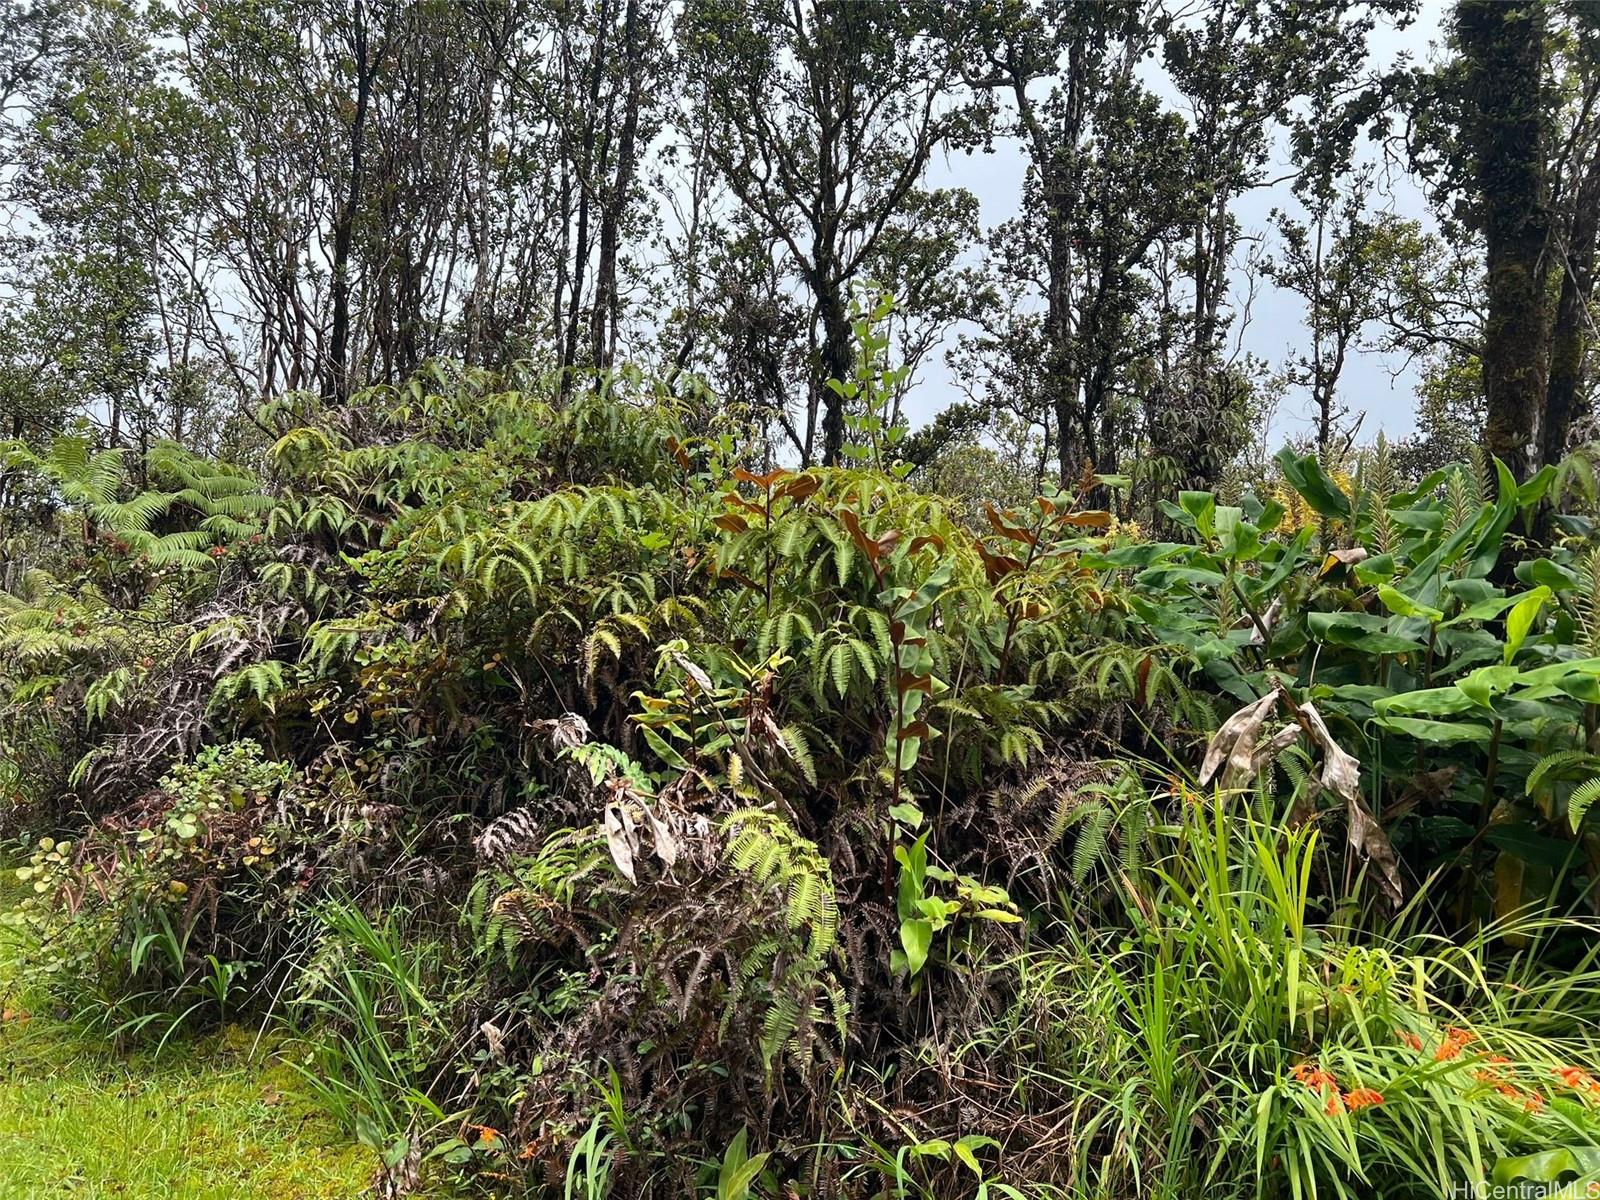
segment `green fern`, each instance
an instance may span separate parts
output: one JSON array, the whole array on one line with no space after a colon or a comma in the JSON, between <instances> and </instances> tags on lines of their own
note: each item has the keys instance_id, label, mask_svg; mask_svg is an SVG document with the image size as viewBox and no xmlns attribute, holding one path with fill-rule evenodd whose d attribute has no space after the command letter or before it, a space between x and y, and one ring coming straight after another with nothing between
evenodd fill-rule
<instances>
[{"instance_id":1,"label":"green fern","mask_svg":"<svg viewBox=\"0 0 1600 1200\"><path fill-rule=\"evenodd\" d=\"M1600 776L1588 780L1576 787L1568 798L1567 809L1569 823L1575 833L1579 830L1588 811L1600 796Z\"/></svg>"},{"instance_id":2,"label":"green fern","mask_svg":"<svg viewBox=\"0 0 1600 1200\"><path fill-rule=\"evenodd\" d=\"M723 829L727 842L726 856L732 868L749 874L758 887L778 889L785 898L785 918L791 930L808 932L808 954L818 959L836 948L838 927L838 906L829 865L814 843L802 836L780 817L763 809L747 808L734 812L724 822Z\"/></svg>"},{"instance_id":3,"label":"green fern","mask_svg":"<svg viewBox=\"0 0 1600 1200\"><path fill-rule=\"evenodd\" d=\"M268 660L251 664L223 676L217 681L208 704L208 711L215 711L229 705L237 704L248 698L269 711L273 709L276 699L289 689L286 674L287 664L276 660Z\"/></svg>"},{"instance_id":4,"label":"green fern","mask_svg":"<svg viewBox=\"0 0 1600 1200\"><path fill-rule=\"evenodd\" d=\"M1525 787L1525 795L1534 797L1546 784L1576 775L1584 779L1600 774L1600 755L1579 749L1567 749L1546 754L1540 758L1528 775Z\"/></svg>"}]
</instances>

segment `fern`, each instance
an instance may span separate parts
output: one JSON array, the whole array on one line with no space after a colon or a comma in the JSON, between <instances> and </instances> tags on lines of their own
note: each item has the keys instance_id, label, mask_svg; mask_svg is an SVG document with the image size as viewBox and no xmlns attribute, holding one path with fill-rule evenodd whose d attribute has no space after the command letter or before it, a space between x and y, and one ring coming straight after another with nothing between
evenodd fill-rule
<instances>
[{"instance_id":1,"label":"fern","mask_svg":"<svg viewBox=\"0 0 1600 1200\"><path fill-rule=\"evenodd\" d=\"M208 704L208 711L215 711L226 705L238 703L247 698L271 712L278 696L288 690L288 683L285 676L286 664L275 659L251 664L218 679Z\"/></svg>"},{"instance_id":2,"label":"fern","mask_svg":"<svg viewBox=\"0 0 1600 1200\"><path fill-rule=\"evenodd\" d=\"M1569 749L1549 753L1540 758L1528 775L1525 787L1525 794L1530 797L1535 796L1545 784L1578 773L1584 778L1600 774L1600 756L1584 750Z\"/></svg>"},{"instance_id":3,"label":"fern","mask_svg":"<svg viewBox=\"0 0 1600 1200\"><path fill-rule=\"evenodd\" d=\"M1600 548L1590 550L1583 558L1578 573L1578 586L1575 604L1582 637L1581 643L1584 654L1589 657L1600 657Z\"/></svg>"},{"instance_id":4,"label":"fern","mask_svg":"<svg viewBox=\"0 0 1600 1200\"><path fill-rule=\"evenodd\" d=\"M1131 877L1144 867L1146 851L1156 824L1154 805L1138 777L1121 763L1104 764L1102 771L1109 770L1111 778L1094 779L1075 787L1062 787L1058 778L1045 772L1023 790L1023 801L1031 800L1047 787L1061 787L1045 835L1050 844L1061 842L1069 832L1076 831L1068 869L1072 883L1081 886L1097 866L1111 865L1112 833L1116 833L1116 866Z\"/></svg>"},{"instance_id":5,"label":"fern","mask_svg":"<svg viewBox=\"0 0 1600 1200\"><path fill-rule=\"evenodd\" d=\"M43 456L36 454L21 442L0 443L0 451L7 467L29 471L55 490L68 505L84 508L111 503L123 480L123 452L119 450L94 451L90 439L83 435L62 433L56 436Z\"/></svg>"},{"instance_id":6,"label":"fern","mask_svg":"<svg viewBox=\"0 0 1600 1200\"><path fill-rule=\"evenodd\" d=\"M127 667L117 667L93 680L85 692L84 707L87 720L91 724L105 720L110 712L125 705L136 679L133 670Z\"/></svg>"},{"instance_id":7,"label":"fern","mask_svg":"<svg viewBox=\"0 0 1600 1200\"><path fill-rule=\"evenodd\" d=\"M758 887L779 890L785 899L785 918L790 930L808 932L808 953L819 959L837 946L838 910L830 866L813 843L799 834L783 819L763 809L745 808L730 815L724 822L728 863L737 870L748 873Z\"/></svg>"},{"instance_id":8,"label":"fern","mask_svg":"<svg viewBox=\"0 0 1600 1200\"><path fill-rule=\"evenodd\" d=\"M1581 826L1588 811L1600 796L1600 776L1586 781L1573 790L1568 799L1567 806L1568 820L1573 831L1577 832Z\"/></svg>"},{"instance_id":9,"label":"fern","mask_svg":"<svg viewBox=\"0 0 1600 1200\"><path fill-rule=\"evenodd\" d=\"M803 776L811 786L816 787L818 783L818 775L813 753L803 727L797 723L790 723L782 728L781 735L790 756L798 766Z\"/></svg>"},{"instance_id":10,"label":"fern","mask_svg":"<svg viewBox=\"0 0 1600 1200\"><path fill-rule=\"evenodd\" d=\"M1079 806L1075 809L1072 823L1078 825L1078 836L1074 846L1070 869L1072 881L1080 885L1086 880L1092 868L1102 856L1113 818L1110 808L1103 802L1091 802Z\"/></svg>"}]
</instances>

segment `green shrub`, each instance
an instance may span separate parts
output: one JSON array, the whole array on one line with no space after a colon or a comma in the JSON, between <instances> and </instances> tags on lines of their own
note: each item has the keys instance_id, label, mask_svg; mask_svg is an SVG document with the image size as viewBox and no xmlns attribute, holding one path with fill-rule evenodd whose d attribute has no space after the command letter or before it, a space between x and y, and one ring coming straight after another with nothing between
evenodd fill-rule
<instances>
[{"instance_id":1,"label":"green shrub","mask_svg":"<svg viewBox=\"0 0 1600 1200\"><path fill-rule=\"evenodd\" d=\"M262 966L272 933L259 927L266 890L282 840L272 816L274 802L290 771L287 765L264 759L259 744L247 741L204 749L193 762L176 765L147 798L75 841L41 837L17 877L33 890L5 919L28 926L41 951L26 963L33 982L85 1025L117 1037L155 1029L164 1039L187 1021L222 1021L245 996L247 977Z\"/></svg>"}]
</instances>

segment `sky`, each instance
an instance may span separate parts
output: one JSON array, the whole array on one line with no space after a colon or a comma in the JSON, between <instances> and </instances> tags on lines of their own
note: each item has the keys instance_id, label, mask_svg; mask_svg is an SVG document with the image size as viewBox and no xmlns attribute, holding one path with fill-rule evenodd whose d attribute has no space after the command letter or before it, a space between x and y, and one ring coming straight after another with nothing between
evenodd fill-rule
<instances>
[{"instance_id":1,"label":"sky","mask_svg":"<svg viewBox=\"0 0 1600 1200\"><path fill-rule=\"evenodd\" d=\"M1413 431L1417 374L1400 355L1363 347L1347 364L1340 382L1339 399L1353 414L1363 414L1359 440L1371 440L1381 430L1390 438L1404 437ZM928 181L930 187L965 187L979 199L982 224L987 228L1018 214L1027 159L1015 140L997 141L993 153L951 153L931 164ZM1241 349L1277 368L1308 342L1304 308L1299 299L1258 276L1249 324L1237 340ZM1427 61L1432 46L1443 42L1444 0L1423 0L1415 21L1402 31L1382 24L1372 34L1369 61L1374 68L1385 68L1407 54L1414 61ZM924 362L919 383L907 398L907 416L918 425L963 396L939 353ZM1246 193L1235 209L1245 239L1267 236L1274 207L1300 214L1287 183ZM1372 206L1433 225L1425 197L1403 170L1381 170ZM1291 391L1275 415L1267 436L1275 440L1311 429L1309 396ZM1239 261L1231 272L1235 301L1241 300L1248 285ZM1269 174L1273 177L1289 172L1287 154L1280 151ZM1367 160L1378 164L1381 154L1370 144L1363 149Z\"/></svg>"}]
</instances>

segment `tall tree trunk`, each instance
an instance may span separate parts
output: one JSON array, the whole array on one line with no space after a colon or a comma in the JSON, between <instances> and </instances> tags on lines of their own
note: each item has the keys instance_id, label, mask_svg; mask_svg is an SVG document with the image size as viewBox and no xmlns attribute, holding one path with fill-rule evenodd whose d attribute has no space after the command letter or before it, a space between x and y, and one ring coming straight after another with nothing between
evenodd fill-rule
<instances>
[{"instance_id":1,"label":"tall tree trunk","mask_svg":"<svg viewBox=\"0 0 1600 1200\"><path fill-rule=\"evenodd\" d=\"M1057 475L1062 489L1068 489L1081 474L1085 442L1082 436L1079 399L1080 381L1075 347L1071 289L1073 260L1070 226L1072 219L1070 181L1062 179L1062 167L1049 168L1045 190L1048 248L1046 268L1046 311L1045 315L1046 375L1044 384L1056 425L1059 450ZM1078 136L1074 125L1070 136Z\"/></svg>"},{"instance_id":2,"label":"tall tree trunk","mask_svg":"<svg viewBox=\"0 0 1600 1200\"><path fill-rule=\"evenodd\" d=\"M1474 159L1480 210L1478 218L1485 235L1488 307L1482 354L1487 449L1504 461L1519 481L1529 475L1541 444L1540 426L1545 407L1549 344L1546 312L1544 255L1549 235L1540 88L1544 51L1544 4L1510 5L1497 0L1459 0L1457 27L1467 68L1474 113L1467 123L1467 142Z\"/></svg>"},{"instance_id":3,"label":"tall tree trunk","mask_svg":"<svg viewBox=\"0 0 1600 1200\"><path fill-rule=\"evenodd\" d=\"M332 314L327 369L323 391L326 399L341 403L349 398L350 382L348 366L350 311L350 263L355 219L362 195L365 124L370 98L372 78L363 5L357 0L354 11L352 33L357 92L351 130L350 159L346 193L336 212L331 276Z\"/></svg>"},{"instance_id":4,"label":"tall tree trunk","mask_svg":"<svg viewBox=\"0 0 1600 1200\"><path fill-rule=\"evenodd\" d=\"M825 384L829 380L849 381L855 361L851 329L844 296L844 285L831 270L824 274L820 273L814 282L819 304L824 336L820 354L820 374L822 382L824 463L830 466L841 465L845 434L845 399Z\"/></svg>"},{"instance_id":5,"label":"tall tree trunk","mask_svg":"<svg viewBox=\"0 0 1600 1200\"><path fill-rule=\"evenodd\" d=\"M1065 228L1052 229L1047 282L1048 291L1045 319L1045 332L1047 364L1045 386L1054 416L1059 444L1059 484L1064 489L1069 488L1081 472L1085 450L1081 430L1079 394L1080 387L1073 341L1073 325L1070 294L1071 254Z\"/></svg>"},{"instance_id":6,"label":"tall tree trunk","mask_svg":"<svg viewBox=\"0 0 1600 1200\"><path fill-rule=\"evenodd\" d=\"M572 175L574 167L570 153L564 148L561 153L560 181L558 190L557 213L559 217L559 241L556 250L556 271L551 303L551 342L557 357L557 368L561 378L560 389L563 398L567 392L567 361L564 350L567 341L563 316L564 301L569 281L571 254ZM564 92L567 82L567 73L563 65L562 83Z\"/></svg>"},{"instance_id":7,"label":"tall tree trunk","mask_svg":"<svg viewBox=\"0 0 1600 1200\"><path fill-rule=\"evenodd\" d=\"M570 394L572 370L577 360L579 320L584 278L590 254L590 201L595 189L595 147L602 77L604 73L607 53L606 38L612 19L609 0L601 0L595 26L595 39L592 47L587 105L588 118L578 173L579 192L576 236L567 319L566 340L562 362L564 369L560 389L563 400ZM609 137L610 131L607 127L604 136Z\"/></svg>"},{"instance_id":8,"label":"tall tree trunk","mask_svg":"<svg viewBox=\"0 0 1600 1200\"><path fill-rule=\"evenodd\" d=\"M621 219L626 210L635 167L637 133L641 100L644 46L638 32L638 0L627 0L623 35L626 55L628 86L614 178L603 209L596 283L591 320L591 357L596 367L609 367L616 334L617 266Z\"/></svg>"},{"instance_id":9,"label":"tall tree trunk","mask_svg":"<svg viewBox=\"0 0 1600 1200\"><path fill-rule=\"evenodd\" d=\"M1565 455L1571 427L1575 417L1589 337L1590 319L1589 308L1593 293L1597 225L1600 221L1600 156L1591 163L1573 204L1571 229L1558 265L1563 268L1562 283L1551 339L1550 363L1543 434L1542 457L1544 464L1558 463Z\"/></svg>"}]
</instances>

